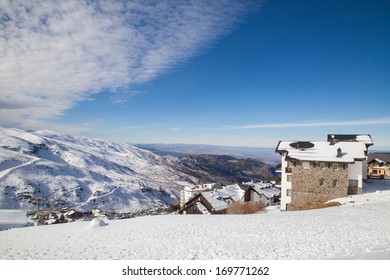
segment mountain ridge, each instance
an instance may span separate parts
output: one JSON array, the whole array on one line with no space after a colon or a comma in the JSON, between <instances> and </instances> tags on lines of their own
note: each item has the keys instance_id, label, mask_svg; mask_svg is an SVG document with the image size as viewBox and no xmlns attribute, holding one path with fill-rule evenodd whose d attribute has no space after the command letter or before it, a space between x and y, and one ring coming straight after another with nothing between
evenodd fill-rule
<instances>
[{"instance_id":1,"label":"mountain ridge","mask_svg":"<svg viewBox=\"0 0 390 280\"><path fill-rule=\"evenodd\" d=\"M204 182L241 182L254 180L257 181L269 180L274 179L275 174L274 174L271 166L259 160L252 158L239 159L229 155L218 155L202 154L200 155L189 155L181 157L179 161L184 167L188 173L199 178Z\"/></svg>"},{"instance_id":2,"label":"mountain ridge","mask_svg":"<svg viewBox=\"0 0 390 280\"><path fill-rule=\"evenodd\" d=\"M17 129L0 128L0 209L36 209L34 198L41 197L58 198L60 205L84 211L88 211L97 208L107 212L140 212L160 208L166 208L179 198L179 192L183 188L182 183L192 184L216 182L237 182L253 180L268 180L272 178L271 166L256 159L240 159L227 155L189 155L178 158L173 156L159 156L152 152L129 144L71 135L44 130L40 131Z\"/></svg>"},{"instance_id":3,"label":"mountain ridge","mask_svg":"<svg viewBox=\"0 0 390 280\"><path fill-rule=\"evenodd\" d=\"M0 128L0 208L7 209L34 208L32 198L37 196L48 197L60 197L65 205L83 210L90 210L94 208L113 209L118 212L139 211L170 205L177 199L180 188L176 181L186 181L193 182L198 179L179 172L166 164L167 160L148 151L127 144L69 135L47 131L29 131L18 129L8 129Z\"/></svg>"},{"instance_id":4,"label":"mountain ridge","mask_svg":"<svg viewBox=\"0 0 390 280\"><path fill-rule=\"evenodd\" d=\"M152 144L135 144L135 146L144 149L151 151L159 155L165 156L170 155L177 157L181 157L191 155L201 155L205 154L212 155L227 155L242 159L249 158L254 158L264 162L268 164L275 165L280 163L280 156L277 155L274 148L263 147L252 147L230 146L222 146L203 144Z\"/></svg>"}]
</instances>

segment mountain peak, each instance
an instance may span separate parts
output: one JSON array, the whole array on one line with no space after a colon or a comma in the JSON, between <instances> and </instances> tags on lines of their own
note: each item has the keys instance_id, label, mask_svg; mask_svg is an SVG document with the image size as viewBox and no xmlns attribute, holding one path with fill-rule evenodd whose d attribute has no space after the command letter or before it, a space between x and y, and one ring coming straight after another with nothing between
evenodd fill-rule
<instances>
[{"instance_id":1,"label":"mountain peak","mask_svg":"<svg viewBox=\"0 0 390 280\"><path fill-rule=\"evenodd\" d=\"M190 176L168 167L164 162L164 158L126 143L120 143L64 134L45 130L39 131L0 128L0 209L31 209L35 207L33 197L58 197L63 206L86 210L97 208L122 212L135 212L157 207L164 207L173 203L177 199L179 187L174 181L196 180Z\"/></svg>"}]
</instances>

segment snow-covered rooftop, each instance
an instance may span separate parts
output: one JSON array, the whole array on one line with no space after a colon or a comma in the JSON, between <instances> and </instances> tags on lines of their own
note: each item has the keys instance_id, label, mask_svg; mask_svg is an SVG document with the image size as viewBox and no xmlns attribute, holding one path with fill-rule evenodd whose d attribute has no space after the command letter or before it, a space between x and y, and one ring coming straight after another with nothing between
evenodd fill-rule
<instances>
[{"instance_id":1,"label":"snow-covered rooftop","mask_svg":"<svg viewBox=\"0 0 390 280\"><path fill-rule=\"evenodd\" d=\"M328 142L332 141L337 142L363 142L366 146L370 146L374 144L372 139L370 135L368 134L328 134Z\"/></svg>"},{"instance_id":2,"label":"snow-covered rooftop","mask_svg":"<svg viewBox=\"0 0 390 280\"><path fill-rule=\"evenodd\" d=\"M379 164L384 165L386 164L386 162L377 158L373 159L375 160L369 161L371 162L375 161L376 162Z\"/></svg>"},{"instance_id":3,"label":"snow-covered rooftop","mask_svg":"<svg viewBox=\"0 0 390 280\"><path fill-rule=\"evenodd\" d=\"M373 145L373 142L371 137L369 136L371 135L357 135L356 138L356 140L360 142L365 142L363 143Z\"/></svg>"},{"instance_id":4,"label":"snow-covered rooftop","mask_svg":"<svg viewBox=\"0 0 390 280\"><path fill-rule=\"evenodd\" d=\"M210 214L210 213L206 207L201 203L199 202L197 202L195 203L198 209L204 214Z\"/></svg>"},{"instance_id":5,"label":"snow-covered rooftop","mask_svg":"<svg viewBox=\"0 0 390 280\"><path fill-rule=\"evenodd\" d=\"M311 142L283 141L280 141L276 149L278 153L287 152L289 158L300 160L314 161L333 162L343 162L348 163L353 162L356 160L362 160L366 158L366 154L367 148L364 142L337 142L333 144L329 142L321 142L317 141Z\"/></svg>"},{"instance_id":6,"label":"snow-covered rooftop","mask_svg":"<svg viewBox=\"0 0 390 280\"><path fill-rule=\"evenodd\" d=\"M218 189L213 192L216 193L222 197L223 199L227 199L230 198L235 201L239 201L243 196L245 192L246 191L242 190L238 184L233 184L235 185L230 185L226 186L221 189Z\"/></svg>"},{"instance_id":7,"label":"snow-covered rooftop","mask_svg":"<svg viewBox=\"0 0 390 280\"><path fill-rule=\"evenodd\" d=\"M242 183L245 185L252 186L257 186L261 188L268 187L274 186L272 185L274 184L267 182L257 182L249 181L251 182L246 182Z\"/></svg>"},{"instance_id":8,"label":"snow-covered rooftop","mask_svg":"<svg viewBox=\"0 0 390 280\"><path fill-rule=\"evenodd\" d=\"M262 187L258 185L252 186L252 188L259 194L263 194L265 197L270 198L274 197L275 196L280 196L280 190L274 187L270 187L268 186L266 187Z\"/></svg>"},{"instance_id":9,"label":"snow-covered rooftop","mask_svg":"<svg viewBox=\"0 0 390 280\"><path fill-rule=\"evenodd\" d=\"M227 208L228 204L222 199L218 193L214 192L210 191L212 192L204 192L202 193L204 198L207 200L214 209L216 211L222 210L226 208Z\"/></svg>"}]
</instances>

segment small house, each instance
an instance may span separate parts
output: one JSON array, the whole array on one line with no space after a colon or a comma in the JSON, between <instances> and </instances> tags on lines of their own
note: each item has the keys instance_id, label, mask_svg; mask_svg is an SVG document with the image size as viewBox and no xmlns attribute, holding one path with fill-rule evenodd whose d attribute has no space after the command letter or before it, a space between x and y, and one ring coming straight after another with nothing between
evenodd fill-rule
<instances>
[{"instance_id":1,"label":"small house","mask_svg":"<svg viewBox=\"0 0 390 280\"><path fill-rule=\"evenodd\" d=\"M213 190L212 189L215 184L211 183L212 184L200 184L192 186L185 186L183 190L180 193L180 206L182 207L185 203L198 194L202 192L209 191Z\"/></svg>"},{"instance_id":2,"label":"small house","mask_svg":"<svg viewBox=\"0 0 390 280\"><path fill-rule=\"evenodd\" d=\"M389 161L385 161L378 158L376 158L368 162L368 178L375 179L386 179L390 178L390 163Z\"/></svg>"},{"instance_id":3,"label":"small house","mask_svg":"<svg viewBox=\"0 0 390 280\"><path fill-rule=\"evenodd\" d=\"M280 200L281 191L277 188L276 188L270 183L254 183L245 191L244 198L244 202L248 202L259 203L263 204L264 206L268 206L272 205L279 204Z\"/></svg>"},{"instance_id":4,"label":"small house","mask_svg":"<svg viewBox=\"0 0 390 280\"><path fill-rule=\"evenodd\" d=\"M228 207L232 202L241 201L244 195L244 192L238 184L223 186L219 189L214 189L211 191L204 191L200 192L183 204L179 212L183 214L225 214Z\"/></svg>"},{"instance_id":5,"label":"small house","mask_svg":"<svg viewBox=\"0 0 390 280\"><path fill-rule=\"evenodd\" d=\"M228 207L228 203L220 196L216 193L212 191L202 192L196 195L188 201L183 205L179 212L182 214L225 214Z\"/></svg>"}]
</instances>

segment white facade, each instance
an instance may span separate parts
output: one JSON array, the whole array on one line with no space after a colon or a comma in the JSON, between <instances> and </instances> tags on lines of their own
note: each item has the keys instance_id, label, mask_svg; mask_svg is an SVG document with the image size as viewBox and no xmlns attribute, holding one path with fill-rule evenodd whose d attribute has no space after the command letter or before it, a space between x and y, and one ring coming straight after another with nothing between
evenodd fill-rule
<instances>
[{"instance_id":1,"label":"white facade","mask_svg":"<svg viewBox=\"0 0 390 280\"><path fill-rule=\"evenodd\" d=\"M186 202L199 193L206 191L211 191L213 186L216 185L213 183L211 184L203 184L195 185L191 187L185 186L183 190L180 193L180 206L182 207Z\"/></svg>"},{"instance_id":2,"label":"white facade","mask_svg":"<svg viewBox=\"0 0 390 280\"><path fill-rule=\"evenodd\" d=\"M291 194L292 184L290 179L289 181L289 174L291 177L291 173L286 172L288 165L286 158L287 154L287 152L285 152L281 154L282 158L281 169L281 192L280 209L283 210L287 210L287 205L292 202L291 201Z\"/></svg>"},{"instance_id":3,"label":"white facade","mask_svg":"<svg viewBox=\"0 0 390 280\"><path fill-rule=\"evenodd\" d=\"M358 187L359 193L362 193L363 184L364 172L362 172L363 169L363 171L368 168L364 167L367 165L362 161L355 161L354 163L350 163L348 166L348 179L351 180L356 180L358 184ZM367 171L364 173L367 174Z\"/></svg>"},{"instance_id":4,"label":"white facade","mask_svg":"<svg viewBox=\"0 0 390 280\"><path fill-rule=\"evenodd\" d=\"M256 203L262 203L264 205L267 205L263 203L265 202L263 200L262 202L262 197L260 195L253 191L251 191L250 194L250 201Z\"/></svg>"},{"instance_id":5,"label":"white facade","mask_svg":"<svg viewBox=\"0 0 390 280\"><path fill-rule=\"evenodd\" d=\"M357 180L359 175L363 176L362 175L363 163L362 161L355 161L354 163L350 163L348 166L348 179L353 180Z\"/></svg>"},{"instance_id":6,"label":"white facade","mask_svg":"<svg viewBox=\"0 0 390 280\"><path fill-rule=\"evenodd\" d=\"M280 195L280 191L278 189L278 194L274 194L277 192L275 191L274 193L275 187L272 191L268 191L267 189L263 190L265 189L253 188L255 189L251 189L250 194L250 202L256 203L260 203L264 205L265 206L274 205L274 197L275 195L279 196Z\"/></svg>"}]
</instances>

